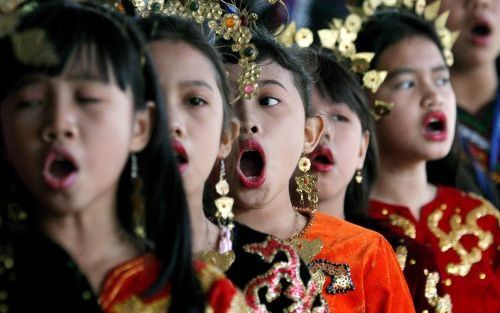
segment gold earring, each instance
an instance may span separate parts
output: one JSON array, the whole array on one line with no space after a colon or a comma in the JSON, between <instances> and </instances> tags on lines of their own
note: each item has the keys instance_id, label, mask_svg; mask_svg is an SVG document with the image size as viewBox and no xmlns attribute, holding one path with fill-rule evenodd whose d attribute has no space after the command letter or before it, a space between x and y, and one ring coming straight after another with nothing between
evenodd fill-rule
<instances>
[{"instance_id":1,"label":"gold earring","mask_svg":"<svg viewBox=\"0 0 500 313\"><path fill-rule=\"evenodd\" d=\"M131 155L131 177L133 188L133 192L131 197L132 207L132 212L133 228L134 232L139 238L144 239L146 238L145 227L145 212L144 201L142 193L143 182L138 173L138 166L137 159L136 155Z\"/></svg>"},{"instance_id":2,"label":"gold earring","mask_svg":"<svg viewBox=\"0 0 500 313\"><path fill-rule=\"evenodd\" d=\"M361 184L361 183L363 180L362 170L360 169L356 170L356 172L355 177L354 177L357 184Z\"/></svg>"},{"instance_id":3,"label":"gold earring","mask_svg":"<svg viewBox=\"0 0 500 313\"><path fill-rule=\"evenodd\" d=\"M299 193L300 197L301 204L304 204L304 196L306 196L309 203L309 209L314 210L316 209L318 201L318 191L316 187L318 176L314 174L309 174L308 171L310 170L311 164L310 160L304 156L299 159L298 168L303 174L295 177L296 186L296 191Z\"/></svg>"}]
</instances>

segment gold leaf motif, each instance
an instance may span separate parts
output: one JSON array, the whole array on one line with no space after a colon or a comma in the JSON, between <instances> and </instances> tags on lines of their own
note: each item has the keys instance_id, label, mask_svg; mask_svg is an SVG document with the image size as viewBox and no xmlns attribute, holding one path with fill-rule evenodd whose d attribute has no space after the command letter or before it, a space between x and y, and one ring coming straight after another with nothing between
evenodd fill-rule
<instances>
[{"instance_id":1,"label":"gold leaf motif","mask_svg":"<svg viewBox=\"0 0 500 313\"><path fill-rule=\"evenodd\" d=\"M438 16L440 7L441 7L441 0L438 0L434 2L426 6L426 7L424 11L424 16L426 20L430 21L434 20Z\"/></svg>"},{"instance_id":2,"label":"gold leaf motif","mask_svg":"<svg viewBox=\"0 0 500 313\"><path fill-rule=\"evenodd\" d=\"M319 239L312 240L308 240L303 238L295 238L290 241L290 243L296 250L303 261L308 265L316 255L320 252L323 247L323 242Z\"/></svg>"},{"instance_id":3,"label":"gold leaf motif","mask_svg":"<svg viewBox=\"0 0 500 313\"><path fill-rule=\"evenodd\" d=\"M449 233L446 233L438 226L443 216L443 210L436 210L429 215L427 222L429 229L439 240L439 246L442 253L452 249L457 253L460 258L460 263L449 263L446 268L448 274L465 277L470 271L472 265L480 261L482 257L482 252L488 249L493 242L493 236L491 232L482 230L477 224L478 219L490 215L495 216L497 220L500 220L500 213L487 202L483 202L482 204L468 213L465 220L465 224L462 224L462 219L460 215L456 214L452 215L449 221L450 227ZM477 247L474 247L468 252L460 242L461 238L467 235L472 235L478 237L478 242Z\"/></svg>"},{"instance_id":4,"label":"gold leaf motif","mask_svg":"<svg viewBox=\"0 0 500 313\"><path fill-rule=\"evenodd\" d=\"M352 65L351 67L354 72L358 73L362 73L368 71L370 67L370 63L371 61L375 55L374 53L365 52L363 53L357 53L352 56L351 57Z\"/></svg>"},{"instance_id":5,"label":"gold leaf motif","mask_svg":"<svg viewBox=\"0 0 500 313\"><path fill-rule=\"evenodd\" d=\"M366 72L363 76L363 84L366 88L370 89L372 93L376 93L381 84L383 83L387 75L387 71L380 71L373 70Z\"/></svg>"},{"instance_id":6,"label":"gold leaf motif","mask_svg":"<svg viewBox=\"0 0 500 313\"><path fill-rule=\"evenodd\" d=\"M235 258L234 251L231 250L224 253L220 253L216 251L204 251L198 254L196 258L206 263L214 266L218 268L223 272L226 272L234 262Z\"/></svg>"},{"instance_id":7,"label":"gold leaf motif","mask_svg":"<svg viewBox=\"0 0 500 313\"><path fill-rule=\"evenodd\" d=\"M53 49L53 47L48 40L44 31L40 29L31 29L26 31L14 33L11 37L11 41L16 58L23 64L34 66L53 66L58 64L58 58Z\"/></svg>"},{"instance_id":8,"label":"gold leaf motif","mask_svg":"<svg viewBox=\"0 0 500 313\"><path fill-rule=\"evenodd\" d=\"M378 120L383 116L388 115L394 107L394 103L392 103L380 100L375 100L374 106L374 110L373 112L376 120Z\"/></svg>"},{"instance_id":9,"label":"gold leaf motif","mask_svg":"<svg viewBox=\"0 0 500 313\"><path fill-rule=\"evenodd\" d=\"M339 36L339 31L330 29L323 29L318 31L318 35L322 46L329 49L334 49L336 43Z\"/></svg>"}]
</instances>

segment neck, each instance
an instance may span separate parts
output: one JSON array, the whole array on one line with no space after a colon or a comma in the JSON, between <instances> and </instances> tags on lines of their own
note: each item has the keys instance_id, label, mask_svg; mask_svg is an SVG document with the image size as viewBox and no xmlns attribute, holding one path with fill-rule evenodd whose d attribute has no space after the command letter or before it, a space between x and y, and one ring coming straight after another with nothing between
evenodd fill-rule
<instances>
[{"instance_id":1,"label":"neck","mask_svg":"<svg viewBox=\"0 0 500 313\"><path fill-rule=\"evenodd\" d=\"M475 114L495 97L498 84L498 80L495 62L491 64L484 64L471 68L462 68L458 67L452 68L451 76L452 82L459 106L470 113Z\"/></svg>"},{"instance_id":2,"label":"neck","mask_svg":"<svg viewBox=\"0 0 500 313\"><path fill-rule=\"evenodd\" d=\"M393 160L381 157L379 174L374 184L370 197L375 200L392 204L408 207L415 218L419 219L421 207L432 200L435 196L436 188L427 182L426 165L425 161L420 162L413 164L394 164Z\"/></svg>"},{"instance_id":3,"label":"neck","mask_svg":"<svg viewBox=\"0 0 500 313\"><path fill-rule=\"evenodd\" d=\"M188 196L188 200L190 215L192 235L192 249L194 254L206 251L217 251L217 240L219 233L217 226L215 225L205 216L203 208L203 196L201 191Z\"/></svg>"},{"instance_id":4,"label":"neck","mask_svg":"<svg viewBox=\"0 0 500 313\"><path fill-rule=\"evenodd\" d=\"M236 205L238 209L235 215L237 221L259 231L276 237L280 239L286 240L302 230L307 223L307 218L298 213L292 205L288 190L288 189L268 204L263 204L257 208L253 207L248 207L243 203L237 203Z\"/></svg>"},{"instance_id":5,"label":"neck","mask_svg":"<svg viewBox=\"0 0 500 313\"><path fill-rule=\"evenodd\" d=\"M142 247L120 226L116 211L116 203L113 199L81 210L79 212L56 216L52 215L41 215L41 228L56 242L62 246L71 256L87 278L94 291L98 293L107 274L114 267L140 254Z\"/></svg>"},{"instance_id":6,"label":"neck","mask_svg":"<svg viewBox=\"0 0 500 313\"><path fill-rule=\"evenodd\" d=\"M333 197L326 199L321 199L321 200L318 205L319 210L329 215L337 217L341 219L345 219L344 210L344 202L345 192L338 196Z\"/></svg>"}]
</instances>

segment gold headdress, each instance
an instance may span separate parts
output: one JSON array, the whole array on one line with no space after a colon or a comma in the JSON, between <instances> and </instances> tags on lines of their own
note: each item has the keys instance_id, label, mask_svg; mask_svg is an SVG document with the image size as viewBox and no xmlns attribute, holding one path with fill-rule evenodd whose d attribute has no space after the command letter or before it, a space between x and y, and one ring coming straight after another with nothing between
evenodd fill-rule
<instances>
[{"instance_id":1,"label":"gold headdress","mask_svg":"<svg viewBox=\"0 0 500 313\"><path fill-rule=\"evenodd\" d=\"M453 56L451 49L458 36L458 32L452 32L445 27L449 15L448 11L439 14L440 0L427 5L425 0L366 0L361 7L349 7L351 13L343 20L336 18L332 19L329 29L322 29L317 32L322 47L332 50L338 58L349 60L350 65L352 71L362 76L362 82L364 87L375 93L384 81L387 75L387 71L379 71L370 68L370 64L375 54L371 52L360 52L356 51L355 41L364 23L371 16L381 7L411 10L416 14L434 23L435 28L441 42L445 59L448 66L453 65ZM292 21L278 36L278 40L289 46L296 44L301 47L307 47L313 43L314 35L308 28L302 28L296 31L296 26ZM379 100L375 100L373 111L375 118L378 119L382 116L389 114L395 104Z\"/></svg>"},{"instance_id":2,"label":"gold headdress","mask_svg":"<svg viewBox=\"0 0 500 313\"><path fill-rule=\"evenodd\" d=\"M252 36L252 28L255 24L258 18L257 13L249 12L245 9L239 9L235 4L217 0L193 0L185 2L178 0L169 1L167 0L152 0L148 1L140 0L131 0L139 15L144 16L151 14L161 14L178 16L192 20L199 24L206 24L210 29L214 31L216 36L232 42L231 47L232 51L239 55L239 64L242 70L238 81L240 96L249 99L258 93L258 81L260 74L260 67L254 61L258 54L257 48L250 43ZM266 0L270 4L283 3L277 0Z\"/></svg>"}]
</instances>

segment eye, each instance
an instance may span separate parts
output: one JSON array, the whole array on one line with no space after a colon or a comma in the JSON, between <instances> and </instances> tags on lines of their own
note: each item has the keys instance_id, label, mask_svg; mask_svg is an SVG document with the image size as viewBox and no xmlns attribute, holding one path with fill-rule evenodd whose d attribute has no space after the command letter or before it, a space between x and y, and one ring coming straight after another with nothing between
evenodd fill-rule
<instances>
[{"instance_id":1,"label":"eye","mask_svg":"<svg viewBox=\"0 0 500 313\"><path fill-rule=\"evenodd\" d=\"M76 101L81 104L94 104L100 102L100 99L96 97L85 95L77 95L76 97Z\"/></svg>"},{"instance_id":2,"label":"eye","mask_svg":"<svg viewBox=\"0 0 500 313\"><path fill-rule=\"evenodd\" d=\"M202 106L208 104L208 102L202 98L200 97L192 97L187 100L187 101L189 105L194 106Z\"/></svg>"},{"instance_id":3,"label":"eye","mask_svg":"<svg viewBox=\"0 0 500 313\"><path fill-rule=\"evenodd\" d=\"M259 104L263 106L274 106L280 103L280 100L276 98L272 97L263 97L259 100Z\"/></svg>"},{"instance_id":4,"label":"eye","mask_svg":"<svg viewBox=\"0 0 500 313\"><path fill-rule=\"evenodd\" d=\"M440 86L444 86L449 84L450 82L450 78L448 77L441 77L443 78L438 78L436 81L436 85Z\"/></svg>"},{"instance_id":5,"label":"eye","mask_svg":"<svg viewBox=\"0 0 500 313\"><path fill-rule=\"evenodd\" d=\"M395 88L400 90L404 90L412 88L415 86L415 82L410 80L405 80L407 81L403 81L396 84Z\"/></svg>"},{"instance_id":6,"label":"eye","mask_svg":"<svg viewBox=\"0 0 500 313\"><path fill-rule=\"evenodd\" d=\"M343 115L339 114L332 114L331 116L330 114L330 119L335 122L348 122L349 120L349 118Z\"/></svg>"},{"instance_id":7,"label":"eye","mask_svg":"<svg viewBox=\"0 0 500 313\"><path fill-rule=\"evenodd\" d=\"M43 99L27 99L25 100L21 100L17 102L16 107L18 109L22 109L35 108L41 106L43 106L45 102Z\"/></svg>"}]
</instances>

